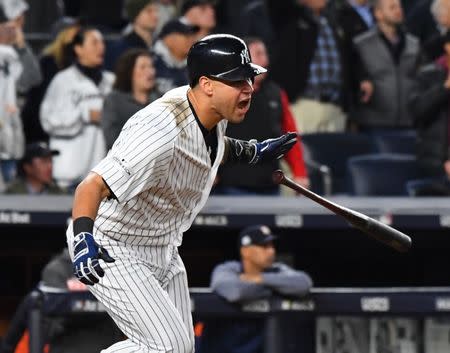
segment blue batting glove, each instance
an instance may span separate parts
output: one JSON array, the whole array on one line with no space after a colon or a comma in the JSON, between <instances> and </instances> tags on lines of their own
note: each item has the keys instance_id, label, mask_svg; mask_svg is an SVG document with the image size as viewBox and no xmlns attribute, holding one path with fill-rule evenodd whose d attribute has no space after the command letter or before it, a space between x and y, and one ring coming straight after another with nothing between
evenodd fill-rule
<instances>
[{"instance_id":1,"label":"blue batting glove","mask_svg":"<svg viewBox=\"0 0 450 353\"><path fill-rule=\"evenodd\" d=\"M105 249L95 242L92 234L88 232L81 232L74 237L74 254L73 267L75 276L83 283L87 285L93 285L99 282L99 278L104 276L104 270L100 267L99 258L108 263L111 263L115 261L108 253Z\"/></svg>"},{"instance_id":2,"label":"blue batting glove","mask_svg":"<svg viewBox=\"0 0 450 353\"><path fill-rule=\"evenodd\" d=\"M250 164L254 164L262 161L266 161L275 159L279 159L284 156L284 154L290 150L297 141L297 133L293 132L290 132L277 138L268 139L261 142L257 142L253 140L248 141L255 144L255 154L253 158L250 162Z\"/></svg>"}]
</instances>

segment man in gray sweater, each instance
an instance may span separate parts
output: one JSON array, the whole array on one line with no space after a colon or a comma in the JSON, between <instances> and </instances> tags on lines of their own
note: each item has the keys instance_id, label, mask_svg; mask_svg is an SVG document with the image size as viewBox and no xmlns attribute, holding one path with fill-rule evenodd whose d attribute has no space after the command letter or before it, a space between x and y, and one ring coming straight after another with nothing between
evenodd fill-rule
<instances>
[{"instance_id":1,"label":"man in gray sweater","mask_svg":"<svg viewBox=\"0 0 450 353\"><path fill-rule=\"evenodd\" d=\"M400 0L375 0L373 5L377 26L373 29L357 36L354 40L355 49L361 62L360 71L360 81L359 104L354 115L355 121L362 131L375 132L396 129L412 128L412 114L408 102L414 83L416 66L420 52L419 42L417 38L401 29L404 18Z\"/></svg>"},{"instance_id":2,"label":"man in gray sweater","mask_svg":"<svg viewBox=\"0 0 450 353\"><path fill-rule=\"evenodd\" d=\"M297 271L282 263L274 262L276 253L273 241L277 238L266 225L257 225L243 229L239 236L239 242L241 261L228 261L217 266L212 273L211 284L212 289L218 294L231 302L240 302L270 297L271 295L277 294L302 297L309 293L309 291L312 286L312 281L308 274L301 271Z\"/></svg>"},{"instance_id":3,"label":"man in gray sweater","mask_svg":"<svg viewBox=\"0 0 450 353\"><path fill-rule=\"evenodd\" d=\"M240 232L238 243L240 254L240 261L230 261L217 265L212 274L211 281L211 287L216 293L232 303L239 303L262 298L268 298L274 295L282 295L300 297L307 295L313 284L309 275L301 271L297 271L282 263L275 261L276 250L273 241L277 238L266 225L256 225L244 229ZM251 353L262 352L263 335L264 325L263 321L258 319L246 319L235 322L231 321L209 322L205 323L204 334L201 340L199 352L232 353L232 352Z\"/></svg>"}]
</instances>

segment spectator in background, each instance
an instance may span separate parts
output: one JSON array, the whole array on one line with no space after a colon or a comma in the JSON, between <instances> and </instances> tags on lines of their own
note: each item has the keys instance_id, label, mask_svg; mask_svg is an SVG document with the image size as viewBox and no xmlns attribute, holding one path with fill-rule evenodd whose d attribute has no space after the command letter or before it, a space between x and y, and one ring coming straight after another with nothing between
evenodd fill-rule
<instances>
[{"instance_id":1,"label":"spectator in background","mask_svg":"<svg viewBox=\"0 0 450 353\"><path fill-rule=\"evenodd\" d=\"M375 26L375 21L369 0L346 0L344 4L337 9L338 22L343 30L346 40L346 44L351 46L353 38L360 34L365 32Z\"/></svg>"},{"instance_id":2,"label":"spectator in background","mask_svg":"<svg viewBox=\"0 0 450 353\"><path fill-rule=\"evenodd\" d=\"M346 61L349 68L356 68L358 64L357 54L354 49L353 43L353 39L357 36L367 31L375 26L375 21L373 14L371 3L367 0L346 0L335 10L337 21L344 34L344 48L343 53L346 57ZM357 71L358 70L354 69L348 71L349 77L349 84L352 92L359 92L359 85ZM351 106L352 110L360 95L354 96L352 95L351 100L352 105Z\"/></svg>"},{"instance_id":3,"label":"spectator in background","mask_svg":"<svg viewBox=\"0 0 450 353\"><path fill-rule=\"evenodd\" d=\"M162 29L158 39L155 43L153 48L154 54L154 64L156 71L156 80L158 90L163 94L172 89L178 87L188 84L187 70L186 66L187 64L186 59L190 48L196 40L196 35L200 27L189 24L185 19L177 18L167 23Z\"/></svg>"},{"instance_id":4,"label":"spectator in background","mask_svg":"<svg viewBox=\"0 0 450 353\"><path fill-rule=\"evenodd\" d=\"M337 132L344 131L347 119L343 109L348 101L345 87L347 83L345 58L342 54L342 40L330 16L325 15L326 0L298 0L297 16L287 23L281 31L277 39L278 47L272 67L272 75L276 82L287 91L298 129L303 133L326 132Z\"/></svg>"},{"instance_id":5,"label":"spectator in background","mask_svg":"<svg viewBox=\"0 0 450 353\"><path fill-rule=\"evenodd\" d=\"M159 17L158 23L154 34L156 38L164 25L168 22L176 17L177 13L177 11L176 0L161 0L157 1Z\"/></svg>"},{"instance_id":6,"label":"spectator in background","mask_svg":"<svg viewBox=\"0 0 450 353\"><path fill-rule=\"evenodd\" d=\"M399 0L375 0L374 5L374 11L377 27L359 36L354 39L355 48L361 63L362 71L360 81L360 104L357 108L355 120L361 130L375 132L377 131L412 127L412 112L408 103L409 96L413 87L415 74L420 52L419 42L416 37L404 32L401 28L403 21L403 11Z\"/></svg>"},{"instance_id":7,"label":"spectator in background","mask_svg":"<svg viewBox=\"0 0 450 353\"><path fill-rule=\"evenodd\" d=\"M69 188L73 187L87 174L89 170L103 158L106 153L103 133L100 127L104 99L111 91L114 78L113 74L102 70L104 50L105 46L101 33L93 27L84 27L79 30L72 41L73 54L75 55L75 63L68 68L58 73L51 82L41 104L40 113L41 124L50 137L50 147L60 151L60 155L54 158L54 178L60 187Z\"/></svg>"},{"instance_id":8,"label":"spectator in background","mask_svg":"<svg viewBox=\"0 0 450 353\"><path fill-rule=\"evenodd\" d=\"M130 49L121 56L117 63L115 73L116 77L112 92L106 97L104 105L103 115L101 123L106 143L106 148L109 150L118 136L124 124L133 114L161 96L155 87L155 71L150 53L146 50L142 49Z\"/></svg>"},{"instance_id":9,"label":"spectator in background","mask_svg":"<svg viewBox=\"0 0 450 353\"><path fill-rule=\"evenodd\" d=\"M90 316L88 321L84 316L77 317L73 316L69 318L59 317L43 317L42 324L44 340L50 353L79 353L98 352L109 345L122 339L123 335L111 319L105 315ZM53 289L76 291L87 291L86 285L78 281L73 274L72 262L66 247L46 264L41 273L40 286ZM18 352L18 344L23 338L28 326L28 319L31 302L31 293L23 299L17 309L6 332L0 345L0 353L7 353Z\"/></svg>"},{"instance_id":10,"label":"spectator in background","mask_svg":"<svg viewBox=\"0 0 450 353\"><path fill-rule=\"evenodd\" d=\"M24 147L24 135L19 113L17 98L17 83L23 70L23 67L17 53L11 45L0 44L0 49L0 164L2 175L6 182L10 181L14 178L16 171L16 160L20 159L23 155ZM5 37L9 36L5 33L10 32L10 37L8 41L13 39L15 35L15 31L14 27L9 25L2 28Z\"/></svg>"},{"instance_id":11,"label":"spectator in background","mask_svg":"<svg viewBox=\"0 0 450 353\"><path fill-rule=\"evenodd\" d=\"M297 131L295 121L290 110L287 95L277 84L267 78L267 74L262 74L255 77L253 88L252 102L244 120L238 125L228 124L227 131L227 136L243 140L254 138L258 140L264 140L291 131ZM215 193L234 194L280 194L279 186L272 183L272 172L280 167L279 160L262 163L256 166L236 165L222 166L219 172L218 185ZM298 142L285 156L295 180L303 186L308 187L309 183L303 158L301 144ZM249 37L245 39L253 62L265 68L269 67L269 59L266 47L260 38Z\"/></svg>"},{"instance_id":12,"label":"spectator in background","mask_svg":"<svg viewBox=\"0 0 450 353\"><path fill-rule=\"evenodd\" d=\"M302 297L308 294L313 284L311 278L307 273L295 270L285 264L275 261L276 252L273 241L277 238L266 225L255 225L244 229L240 232L238 244L240 253L240 261L228 261L216 266L213 271L210 285L213 291L231 303L241 303L251 300L269 298L274 295L284 295L298 297ZM206 322L200 344L200 352L229 353L235 352L248 353L263 353L263 341L264 321L256 319L239 320L239 322L223 320L219 322Z\"/></svg>"},{"instance_id":13,"label":"spectator in background","mask_svg":"<svg viewBox=\"0 0 450 353\"><path fill-rule=\"evenodd\" d=\"M20 159L23 155L25 144L23 129L17 99L17 94L24 94L33 86L41 82L41 74L37 60L31 49L26 42L23 28L25 21L25 13L28 8L27 3L22 0L4 0L0 5L0 21L4 23L1 30L4 38L3 42L0 46L0 165L5 181L9 182L15 175L16 169L16 160Z\"/></svg>"},{"instance_id":14,"label":"spectator in background","mask_svg":"<svg viewBox=\"0 0 450 353\"><path fill-rule=\"evenodd\" d=\"M197 34L197 39L201 39L211 33L216 26L215 6L215 1L211 0L185 0L181 7L181 16L186 19L188 23L198 26L199 30Z\"/></svg>"},{"instance_id":15,"label":"spectator in background","mask_svg":"<svg viewBox=\"0 0 450 353\"><path fill-rule=\"evenodd\" d=\"M439 193L450 195L450 84L450 32L444 38L445 42L444 47L445 54L434 62L427 65L420 69L417 78L417 85L411 96L411 100L412 112L414 112L415 123L418 134L418 161L422 171L425 176L432 179L420 185L422 189L421 193L430 193L434 194Z\"/></svg>"},{"instance_id":16,"label":"spectator in background","mask_svg":"<svg viewBox=\"0 0 450 353\"><path fill-rule=\"evenodd\" d=\"M37 142L27 145L24 156L21 160L18 167L18 175L14 181L7 187L7 193L12 194L26 194L31 195L54 194L60 194L64 192L54 184L52 175L53 163L52 158L60 153L55 150L51 150L46 143L43 142L39 143Z\"/></svg>"},{"instance_id":17,"label":"spectator in background","mask_svg":"<svg viewBox=\"0 0 450 353\"><path fill-rule=\"evenodd\" d=\"M271 19L267 0L228 0L221 3L220 8L226 18L225 23L224 30L240 37L253 36L261 38L267 47L267 48L271 49L274 43L275 37L274 28ZM286 1L283 1L283 12L289 9ZM283 14L288 17L289 13L288 12Z\"/></svg>"},{"instance_id":18,"label":"spectator in background","mask_svg":"<svg viewBox=\"0 0 450 353\"><path fill-rule=\"evenodd\" d=\"M133 48L140 48L150 50L153 43L153 37L159 18L158 6L155 0L127 0L125 7L127 15L131 25L130 30L125 32L124 36L117 41L110 44L106 53L105 68L109 70L113 70L118 59L126 50Z\"/></svg>"},{"instance_id":19,"label":"spectator in background","mask_svg":"<svg viewBox=\"0 0 450 353\"><path fill-rule=\"evenodd\" d=\"M67 68L71 65L73 57L70 52L71 48L70 44L79 29L79 24L73 20L68 23L66 28L61 29L54 40L43 49L41 57L39 61L43 79L41 83L31 88L27 94L24 106L21 113L24 129L26 142L29 143L39 141L48 141L48 134L43 130L40 122L39 113L40 106L48 86L56 73Z\"/></svg>"},{"instance_id":20,"label":"spectator in background","mask_svg":"<svg viewBox=\"0 0 450 353\"><path fill-rule=\"evenodd\" d=\"M424 42L422 50L422 61L426 63L432 62L444 54L443 48L445 43L445 36L450 30L450 0L433 0L431 7L431 12L436 22L437 33L432 36Z\"/></svg>"},{"instance_id":21,"label":"spectator in background","mask_svg":"<svg viewBox=\"0 0 450 353\"><path fill-rule=\"evenodd\" d=\"M68 318L52 318L48 323L48 341L50 348L49 353L69 353L98 352L112 344L123 339L123 334L109 317L105 315L91 317L87 320L82 317L78 318L74 317ZM62 251L49 261L43 269L41 277L42 281L41 284L48 287L64 289L71 291L87 291L86 286L75 278L69 252L66 247Z\"/></svg>"},{"instance_id":22,"label":"spectator in background","mask_svg":"<svg viewBox=\"0 0 450 353\"><path fill-rule=\"evenodd\" d=\"M412 6L411 10L407 13L406 20L406 27L408 31L419 39L421 43L425 43L431 38L439 34L439 32L437 24L431 13L431 9L432 0L417 0Z\"/></svg>"},{"instance_id":23,"label":"spectator in background","mask_svg":"<svg viewBox=\"0 0 450 353\"><path fill-rule=\"evenodd\" d=\"M25 15L29 5L23 0L3 0L2 7L6 19L15 30L15 34L13 38L12 42L8 43L14 48L18 55L23 68L22 72L17 83L17 89L20 94L24 94L32 87L39 83L42 79L38 61L30 46L27 43L23 29L25 24Z\"/></svg>"}]
</instances>

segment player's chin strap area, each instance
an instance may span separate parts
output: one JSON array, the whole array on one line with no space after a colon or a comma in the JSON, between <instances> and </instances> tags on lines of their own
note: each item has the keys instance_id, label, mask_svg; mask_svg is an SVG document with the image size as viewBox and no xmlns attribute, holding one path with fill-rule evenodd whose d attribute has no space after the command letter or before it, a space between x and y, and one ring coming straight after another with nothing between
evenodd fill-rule
<instances>
[{"instance_id":1,"label":"player's chin strap area","mask_svg":"<svg viewBox=\"0 0 450 353\"><path fill-rule=\"evenodd\" d=\"M284 154L290 150L297 141L297 133L290 132L277 138L269 139L258 143L257 140L252 140L248 141L235 139L229 137L225 137L225 152L223 162L226 163L235 163L242 162L250 164L255 164L259 162L281 158Z\"/></svg>"}]
</instances>

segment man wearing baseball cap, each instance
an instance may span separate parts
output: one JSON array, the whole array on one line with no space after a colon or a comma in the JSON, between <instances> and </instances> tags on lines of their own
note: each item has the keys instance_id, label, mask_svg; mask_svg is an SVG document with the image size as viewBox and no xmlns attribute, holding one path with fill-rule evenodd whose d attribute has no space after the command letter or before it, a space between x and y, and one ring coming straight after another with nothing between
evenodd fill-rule
<instances>
[{"instance_id":1,"label":"man wearing baseball cap","mask_svg":"<svg viewBox=\"0 0 450 353\"><path fill-rule=\"evenodd\" d=\"M18 166L18 176L9 186L6 192L10 194L27 194L31 195L54 194L60 194L64 192L53 182L52 175L52 167L53 169L52 156L59 155L59 151L51 150L46 143L41 142L37 142L26 145L25 153Z\"/></svg>"},{"instance_id":2,"label":"man wearing baseball cap","mask_svg":"<svg viewBox=\"0 0 450 353\"><path fill-rule=\"evenodd\" d=\"M127 0L125 3L125 11L130 22L128 27L124 32L124 36L115 42L112 43L108 46L105 58L105 68L109 70L113 70L118 59L123 53L130 49L135 48L150 49L153 44L153 38L159 19L159 10L157 2L154 0Z\"/></svg>"},{"instance_id":3,"label":"man wearing baseball cap","mask_svg":"<svg viewBox=\"0 0 450 353\"><path fill-rule=\"evenodd\" d=\"M266 298L276 295L283 295L301 297L308 294L313 284L311 278L307 273L295 270L287 265L280 262L275 262L276 251L273 242L278 238L267 225L255 225L246 228L241 231L238 238L238 246L240 254L240 261L228 261L216 266L212 274L210 287L220 296L233 303L239 303L251 300ZM219 323L205 323L203 336L201 340L201 352L214 352L218 353L237 352L262 352L263 335L264 325L262 321L250 319L246 321L234 322L229 325L223 322Z\"/></svg>"},{"instance_id":4,"label":"man wearing baseball cap","mask_svg":"<svg viewBox=\"0 0 450 353\"><path fill-rule=\"evenodd\" d=\"M202 38L211 33L216 26L216 12L215 7L216 1L212 0L185 0L182 4L180 13L182 17L186 19L190 24L194 25L199 26L200 30L197 34L197 38Z\"/></svg>"},{"instance_id":5,"label":"man wearing baseball cap","mask_svg":"<svg viewBox=\"0 0 450 353\"><path fill-rule=\"evenodd\" d=\"M153 48L154 54L154 64L156 71L156 81L158 89L161 93L165 93L170 90L177 87L182 86L188 83L187 66L186 59L190 48L196 40L196 34L200 27L192 25L182 18L177 18L165 23Z\"/></svg>"}]
</instances>

